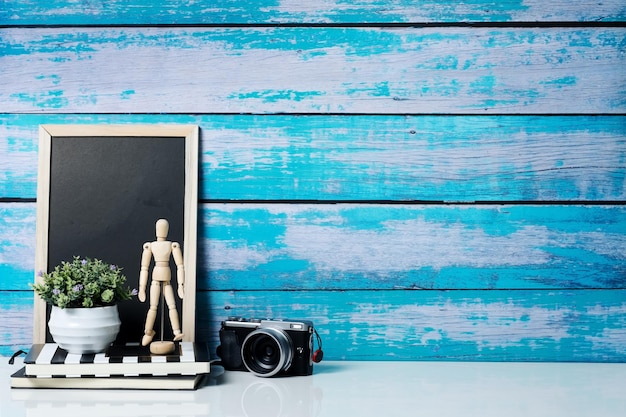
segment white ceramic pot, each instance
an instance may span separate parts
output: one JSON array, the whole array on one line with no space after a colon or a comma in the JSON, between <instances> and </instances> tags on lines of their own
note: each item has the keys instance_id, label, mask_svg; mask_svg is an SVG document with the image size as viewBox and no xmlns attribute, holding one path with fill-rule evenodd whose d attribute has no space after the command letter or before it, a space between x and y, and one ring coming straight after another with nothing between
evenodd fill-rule
<instances>
[{"instance_id":1,"label":"white ceramic pot","mask_svg":"<svg viewBox=\"0 0 626 417\"><path fill-rule=\"evenodd\" d=\"M104 352L109 345L116 339L121 323L119 317L117 305L113 306L88 308L68 308L62 309L53 305L48 324L53 340L62 348L71 353L81 354L86 353L97 353Z\"/></svg>"}]
</instances>

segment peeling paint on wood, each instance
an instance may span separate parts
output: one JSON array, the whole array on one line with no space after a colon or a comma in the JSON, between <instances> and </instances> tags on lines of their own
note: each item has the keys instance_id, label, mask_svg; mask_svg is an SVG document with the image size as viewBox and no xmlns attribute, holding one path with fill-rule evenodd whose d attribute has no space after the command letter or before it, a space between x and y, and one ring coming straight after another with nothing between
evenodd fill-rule
<instances>
[{"instance_id":1,"label":"peeling paint on wood","mask_svg":"<svg viewBox=\"0 0 626 417\"><path fill-rule=\"evenodd\" d=\"M183 4L169 0L52 0L45 2L6 0L0 12L0 312L0 355L8 355L32 342L32 290L35 231L37 128L42 123L180 123L201 125L201 139L197 335L216 346L219 321L230 315L309 318L320 328L328 358L352 360L626 361L626 98L626 7L622 0L609 0L595 4L558 0L449 1L371 0L308 2L289 0L200 0Z\"/></svg>"},{"instance_id":2,"label":"peeling paint on wood","mask_svg":"<svg viewBox=\"0 0 626 417\"><path fill-rule=\"evenodd\" d=\"M199 235L197 288L207 290L251 290L354 289L365 290L398 289L511 289L626 288L626 209L621 206L453 206L333 204L328 205L282 204L201 204ZM27 289L33 278L35 204L0 204L1 223L0 236L0 275L13 278L0 283L0 289Z\"/></svg>"},{"instance_id":3,"label":"peeling paint on wood","mask_svg":"<svg viewBox=\"0 0 626 417\"><path fill-rule=\"evenodd\" d=\"M201 199L236 200L313 200L476 201L551 201L555 200L606 201L626 199L626 116L391 116L195 115L0 115L0 196L16 198L32 198L36 197L37 129L38 124L77 123L156 123L197 124L201 127L200 195Z\"/></svg>"},{"instance_id":4,"label":"peeling paint on wood","mask_svg":"<svg viewBox=\"0 0 626 417\"><path fill-rule=\"evenodd\" d=\"M35 204L0 203L0 295L3 290L29 289L29 283L34 282L35 248L35 233L36 211Z\"/></svg>"},{"instance_id":5,"label":"peeling paint on wood","mask_svg":"<svg viewBox=\"0 0 626 417\"><path fill-rule=\"evenodd\" d=\"M622 362L626 360L626 290L515 291L479 290L475 291L365 291L233 292L214 291L198 293L197 321L200 330L197 337L210 342L214 349L218 343L217 336L220 321L231 315L280 318L309 318L314 322L323 339L326 358L336 360L466 360L493 361L579 361ZM32 324L32 294L28 292L0 292L0 313L10 319L0 322L0 335L4 336L0 345L0 355L11 355L16 349L29 347Z\"/></svg>"},{"instance_id":6,"label":"peeling paint on wood","mask_svg":"<svg viewBox=\"0 0 626 417\"><path fill-rule=\"evenodd\" d=\"M366 113L370 114L451 113L589 113L625 113L626 80L625 65L626 28L360 28L356 27L342 28L124 28L114 29L86 28L0 29L0 112L50 112L77 113L91 112L208 113Z\"/></svg>"},{"instance_id":7,"label":"peeling paint on wood","mask_svg":"<svg viewBox=\"0 0 626 417\"><path fill-rule=\"evenodd\" d=\"M400 360L567 361L626 361L626 293L622 290L582 290L577 291L433 291L319 292L214 292L198 294L198 306L207 314L197 317L200 326L207 330L200 335L217 345L216 334L220 321L231 315L282 318L311 318L323 337L325 357L341 360Z\"/></svg>"},{"instance_id":8,"label":"peeling paint on wood","mask_svg":"<svg viewBox=\"0 0 626 417\"><path fill-rule=\"evenodd\" d=\"M594 3L592 7L586 2L555 0L548 2L537 0L507 0L491 1L477 0L460 2L455 0L365 0L343 1L255 0L251 8L249 0L199 0L182 3L178 0L111 0L98 2L82 0L48 0L44 3L28 2L21 0L5 0L0 11L0 24L23 25L46 24L50 25L171 24L259 24L312 23L357 23L508 22L556 21L599 22L626 21L626 8L621 0L608 0Z\"/></svg>"},{"instance_id":9,"label":"peeling paint on wood","mask_svg":"<svg viewBox=\"0 0 626 417\"><path fill-rule=\"evenodd\" d=\"M3 317L0 321L0 356L10 356L19 349L23 349L28 350L32 343L33 315L33 302L34 300L32 291L0 291L0 317ZM1 280L6 280L6 276L0 275Z\"/></svg>"},{"instance_id":10,"label":"peeling paint on wood","mask_svg":"<svg viewBox=\"0 0 626 417\"><path fill-rule=\"evenodd\" d=\"M625 254L626 211L623 207L545 206L528 206L312 205L215 205L209 205L202 217L208 238L200 241L207 245L200 248L200 266L208 280L197 285L205 289L327 289L383 289L406 288L442 289L539 288L626 288Z\"/></svg>"}]
</instances>

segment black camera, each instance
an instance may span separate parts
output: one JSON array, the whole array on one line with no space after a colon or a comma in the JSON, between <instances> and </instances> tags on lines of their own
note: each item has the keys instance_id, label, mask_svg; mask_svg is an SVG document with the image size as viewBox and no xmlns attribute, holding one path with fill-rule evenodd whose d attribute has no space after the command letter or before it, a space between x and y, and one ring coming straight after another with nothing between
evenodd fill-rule
<instances>
[{"instance_id":1,"label":"black camera","mask_svg":"<svg viewBox=\"0 0 626 417\"><path fill-rule=\"evenodd\" d=\"M217 351L225 370L246 370L260 377L285 376L296 376L311 375L313 368L313 335L315 331L312 321L300 320L295 321L266 319L249 319L238 317L231 317L223 321L219 334L221 343ZM321 349L319 357L321 361Z\"/></svg>"}]
</instances>

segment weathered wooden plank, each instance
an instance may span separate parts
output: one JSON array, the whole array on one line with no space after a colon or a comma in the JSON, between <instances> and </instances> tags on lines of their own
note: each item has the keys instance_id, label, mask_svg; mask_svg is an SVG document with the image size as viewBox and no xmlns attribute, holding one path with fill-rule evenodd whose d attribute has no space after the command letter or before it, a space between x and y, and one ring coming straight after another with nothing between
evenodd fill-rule
<instances>
[{"instance_id":1,"label":"weathered wooden plank","mask_svg":"<svg viewBox=\"0 0 626 417\"><path fill-rule=\"evenodd\" d=\"M23 349L28 350L32 343L33 313L33 295L32 291L0 291L0 332L0 356L10 356L19 349ZM0 275L4 281L5 275Z\"/></svg>"},{"instance_id":2,"label":"weathered wooden plank","mask_svg":"<svg viewBox=\"0 0 626 417\"><path fill-rule=\"evenodd\" d=\"M407 288L446 289L505 289L626 288L626 255L623 250L626 243L626 206L499 206L331 204L327 205L261 204L209 204L200 206L197 286L201 289L238 290L362 289L371 290ZM22 204L0 204L0 276L13 278L0 280L0 289L27 289L34 276L35 203Z\"/></svg>"},{"instance_id":3,"label":"weathered wooden plank","mask_svg":"<svg viewBox=\"0 0 626 417\"><path fill-rule=\"evenodd\" d=\"M382 289L407 288L448 289L561 288L626 288L625 248L626 240L626 206L524 206L504 205L482 206L367 205L354 204L318 205L208 204L201 217L203 234L199 251L201 275L209 278L198 283L200 289Z\"/></svg>"},{"instance_id":4,"label":"weathered wooden plank","mask_svg":"<svg viewBox=\"0 0 626 417\"><path fill-rule=\"evenodd\" d=\"M360 291L328 292L324 291L272 292L204 292L198 294L198 338L218 345L217 333L221 320L231 315L266 318L312 319L323 339L325 358L339 360L460 360L483 361L625 361L626 357L626 290L536 291L493 291Z\"/></svg>"},{"instance_id":5,"label":"weathered wooden plank","mask_svg":"<svg viewBox=\"0 0 626 417\"><path fill-rule=\"evenodd\" d=\"M496 361L626 361L626 294L625 290L515 291L491 291L323 291L227 292L215 291L198 293L197 320L197 339L210 341L214 349L218 343L217 331L220 321L231 315L281 318L312 319L323 339L326 359L339 360L463 360ZM1 291L0 296L0 309L3 319L0 323L0 355L9 355L19 348L28 348L31 342L32 320L32 293Z\"/></svg>"},{"instance_id":6,"label":"weathered wooden plank","mask_svg":"<svg viewBox=\"0 0 626 417\"><path fill-rule=\"evenodd\" d=\"M219 28L124 27L115 29L89 28L7 28L0 31L0 112L127 113L366 113L370 114L459 113L625 113L626 80L625 63L626 28L525 28L347 27L249 27Z\"/></svg>"},{"instance_id":7,"label":"weathered wooden plank","mask_svg":"<svg viewBox=\"0 0 626 417\"><path fill-rule=\"evenodd\" d=\"M237 200L366 200L493 201L550 201L555 200L606 201L626 199L626 116L424 116L270 115L5 115L0 115L0 198L35 198L37 169L37 129L40 124L67 124L98 123L105 124L150 123L195 124L201 127L200 195L202 199Z\"/></svg>"},{"instance_id":8,"label":"weathered wooden plank","mask_svg":"<svg viewBox=\"0 0 626 417\"><path fill-rule=\"evenodd\" d=\"M301 2L289 0L255 0L253 4L246 0L199 0L183 4L176 0L144 0L99 2L76 0L49 0L44 2L17 0L5 0L0 11L0 25L104 25L127 24L258 24L293 23L383 23L484 22L575 21L607 22L626 20L626 9L620 0L609 0L593 3L558 0L547 2L510 0L490 1L420 0L398 0L309 1Z\"/></svg>"},{"instance_id":9,"label":"weathered wooden plank","mask_svg":"<svg viewBox=\"0 0 626 417\"><path fill-rule=\"evenodd\" d=\"M34 282L35 250L35 233L36 211L35 204L0 203L0 290L23 290L29 288L29 283Z\"/></svg>"}]
</instances>

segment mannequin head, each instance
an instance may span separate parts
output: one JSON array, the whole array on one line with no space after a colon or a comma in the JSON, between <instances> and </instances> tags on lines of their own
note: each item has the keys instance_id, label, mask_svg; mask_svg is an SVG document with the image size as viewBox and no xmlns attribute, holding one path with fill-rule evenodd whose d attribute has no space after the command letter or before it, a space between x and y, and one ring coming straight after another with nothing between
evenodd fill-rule
<instances>
[{"instance_id":1,"label":"mannequin head","mask_svg":"<svg viewBox=\"0 0 626 417\"><path fill-rule=\"evenodd\" d=\"M161 240L165 240L167 237L169 229L169 224L167 220L165 219L159 219L156 223L156 237Z\"/></svg>"}]
</instances>

